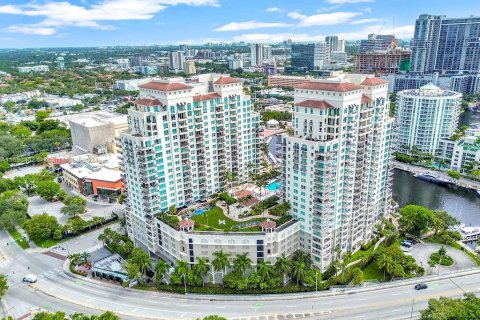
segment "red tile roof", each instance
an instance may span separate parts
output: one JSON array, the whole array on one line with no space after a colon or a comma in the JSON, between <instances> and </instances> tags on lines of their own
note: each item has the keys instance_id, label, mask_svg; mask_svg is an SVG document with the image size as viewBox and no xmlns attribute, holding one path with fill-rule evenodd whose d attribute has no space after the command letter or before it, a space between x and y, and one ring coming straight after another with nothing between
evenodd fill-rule
<instances>
[{"instance_id":1,"label":"red tile roof","mask_svg":"<svg viewBox=\"0 0 480 320\"><path fill-rule=\"evenodd\" d=\"M373 101L371 98L365 95L362 95L361 102L362 104L371 102L372 101Z\"/></svg>"},{"instance_id":2,"label":"red tile roof","mask_svg":"<svg viewBox=\"0 0 480 320\"><path fill-rule=\"evenodd\" d=\"M388 84L388 81L375 77L371 77L373 78L366 78L361 84L361 85L368 86L373 86L385 84Z\"/></svg>"},{"instance_id":3,"label":"red tile roof","mask_svg":"<svg viewBox=\"0 0 480 320\"><path fill-rule=\"evenodd\" d=\"M214 99L218 98L222 98L221 97L218 93L208 93L210 94L201 95L197 95L193 97L193 101L201 101Z\"/></svg>"},{"instance_id":4,"label":"red tile roof","mask_svg":"<svg viewBox=\"0 0 480 320\"><path fill-rule=\"evenodd\" d=\"M360 89L362 88L358 85L353 83L343 82L322 82L310 81L312 82L307 82L294 87L297 89L318 90L325 91L346 92Z\"/></svg>"},{"instance_id":5,"label":"red tile roof","mask_svg":"<svg viewBox=\"0 0 480 320\"><path fill-rule=\"evenodd\" d=\"M163 104L160 100L156 99L140 99L133 102L136 104L146 106L162 106Z\"/></svg>"},{"instance_id":6,"label":"red tile roof","mask_svg":"<svg viewBox=\"0 0 480 320\"><path fill-rule=\"evenodd\" d=\"M319 109L325 109L334 108L334 106L327 102L323 100L318 100L308 99L295 104L297 106L314 108Z\"/></svg>"},{"instance_id":7,"label":"red tile roof","mask_svg":"<svg viewBox=\"0 0 480 320\"><path fill-rule=\"evenodd\" d=\"M243 190L240 190L234 193L235 196L239 198L244 198L253 194L252 192L246 189L241 189Z\"/></svg>"},{"instance_id":8,"label":"red tile roof","mask_svg":"<svg viewBox=\"0 0 480 320\"><path fill-rule=\"evenodd\" d=\"M265 220L260 223L260 226L264 229L274 229L276 226L276 222L272 220Z\"/></svg>"},{"instance_id":9,"label":"red tile roof","mask_svg":"<svg viewBox=\"0 0 480 320\"><path fill-rule=\"evenodd\" d=\"M235 83L241 82L243 81L237 78L229 77L220 77L219 79L214 82L214 84L218 84L221 85Z\"/></svg>"},{"instance_id":10,"label":"red tile roof","mask_svg":"<svg viewBox=\"0 0 480 320\"><path fill-rule=\"evenodd\" d=\"M186 228L193 227L195 223L194 220L190 219L186 220L181 220L179 223L180 228Z\"/></svg>"},{"instance_id":11,"label":"red tile roof","mask_svg":"<svg viewBox=\"0 0 480 320\"><path fill-rule=\"evenodd\" d=\"M62 164L69 163L70 161L70 159L68 158L50 157L52 158L48 158L48 162L51 164Z\"/></svg>"},{"instance_id":12,"label":"red tile roof","mask_svg":"<svg viewBox=\"0 0 480 320\"><path fill-rule=\"evenodd\" d=\"M156 90L161 91L174 91L188 89L192 89L193 87L186 85L182 83L169 83L157 82L153 81L139 86L139 88Z\"/></svg>"}]
</instances>

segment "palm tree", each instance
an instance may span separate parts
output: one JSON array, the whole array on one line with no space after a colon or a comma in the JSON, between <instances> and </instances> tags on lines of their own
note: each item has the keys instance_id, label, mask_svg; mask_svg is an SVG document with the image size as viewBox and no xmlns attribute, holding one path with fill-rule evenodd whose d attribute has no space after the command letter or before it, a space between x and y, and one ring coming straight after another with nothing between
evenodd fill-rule
<instances>
[{"instance_id":1,"label":"palm tree","mask_svg":"<svg viewBox=\"0 0 480 320\"><path fill-rule=\"evenodd\" d=\"M156 275L157 279L161 281L165 276L165 275L168 271L170 267L170 266L166 261L159 259L161 260L158 260L155 266Z\"/></svg>"},{"instance_id":2,"label":"palm tree","mask_svg":"<svg viewBox=\"0 0 480 320\"><path fill-rule=\"evenodd\" d=\"M81 255L82 258L84 262L88 262L88 258L91 256L90 253L86 252L83 252Z\"/></svg>"},{"instance_id":3,"label":"palm tree","mask_svg":"<svg viewBox=\"0 0 480 320\"><path fill-rule=\"evenodd\" d=\"M221 251L214 252L213 254L216 258L212 261L212 265L214 269L214 271L223 273L222 274L222 280L224 276L228 267L230 267L230 263L228 259L228 258L230 254L226 253L221 250Z\"/></svg>"},{"instance_id":4,"label":"palm tree","mask_svg":"<svg viewBox=\"0 0 480 320\"><path fill-rule=\"evenodd\" d=\"M283 285L285 285L286 281L286 276L291 270L291 261L284 255L286 254L281 254L283 255L276 259L275 266L275 267L278 273L281 273L283 277Z\"/></svg>"},{"instance_id":5,"label":"palm tree","mask_svg":"<svg viewBox=\"0 0 480 320\"><path fill-rule=\"evenodd\" d=\"M201 276L202 278L202 286L204 286L204 278L208 273L208 272L210 269L210 267L208 263L208 260L209 259L200 257L201 258L197 258L197 263L192 267L194 272Z\"/></svg>"},{"instance_id":6,"label":"palm tree","mask_svg":"<svg viewBox=\"0 0 480 320\"><path fill-rule=\"evenodd\" d=\"M435 266L436 266L436 262L430 259L427 263L428 263L428 265L431 269L432 271Z\"/></svg>"},{"instance_id":7,"label":"palm tree","mask_svg":"<svg viewBox=\"0 0 480 320\"><path fill-rule=\"evenodd\" d=\"M80 260L82 257L83 256L79 253L72 253L74 254L70 254L68 257L73 264L77 265Z\"/></svg>"},{"instance_id":8,"label":"palm tree","mask_svg":"<svg viewBox=\"0 0 480 320\"><path fill-rule=\"evenodd\" d=\"M262 190L267 186L267 182L265 180L261 179L259 181L258 179L255 183L256 186L259 187L260 191L260 196L262 196Z\"/></svg>"},{"instance_id":9,"label":"palm tree","mask_svg":"<svg viewBox=\"0 0 480 320\"><path fill-rule=\"evenodd\" d=\"M232 193L230 191L231 182L233 181L234 177L234 173L231 171L225 171L224 173L223 171L223 176L227 182L227 187L228 193Z\"/></svg>"},{"instance_id":10,"label":"palm tree","mask_svg":"<svg viewBox=\"0 0 480 320\"><path fill-rule=\"evenodd\" d=\"M233 262L233 268L235 272L241 274L245 277L245 274L246 270L250 268L252 262L247 253L237 255Z\"/></svg>"},{"instance_id":11,"label":"palm tree","mask_svg":"<svg viewBox=\"0 0 480 320\"><path fill-rule=\"evenodd\" d=\"M186 261L182 260L178 260L177 263L177 267L176 265L175 271L178 275L183 276L184 276L187 274L188 270L188 264Z\"/></svg>"},{"instance_id":12,"label":"palm tree","mask_svg":"<svg viewBox=\"0 0 480 320\"><path fill-rule=\"evenodd\" d=\"M299 282L303 280L307 274L308 272L308 270L307 266L304 261L298 260L299 261L295 261L292 266L292 275L297 281L297 287L299 284Z\"/></svg>"},{"instance_id":13,"label":"palm tree","mask_svg":"<svg viewBox=\"0 0 480 320\"><path fill-rule=\"evenodd\" d=\"M386 276L386 273L391 273L394 263L393 259L391 255L386 254L386 252L382 252L378 254L377 253L376 259L375 257L377 265L379 268L384 270L384 280Z\"/></svg>"},{"instance_id":14,"label":"palm tree","mask_svg":"<svg viewBox=\"0 0 480 320\"><path fill-rule=\"evenodd\" d=\"M273 267L269 261L266 261L264 260L257 263L256 270L257 272L262 278L265 282L268 282L273 275L274 274L274 270Z\"/></svg>"}]
</instances>

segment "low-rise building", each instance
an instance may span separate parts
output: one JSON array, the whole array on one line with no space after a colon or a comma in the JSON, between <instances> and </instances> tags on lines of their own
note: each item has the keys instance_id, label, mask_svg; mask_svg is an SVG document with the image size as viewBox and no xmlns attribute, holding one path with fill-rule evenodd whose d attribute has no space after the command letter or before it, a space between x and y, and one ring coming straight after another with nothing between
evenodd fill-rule
<instances>
[{"instance_id":1,"label":"low-rise building","mask_svg":"<svg viewBox=\"0 0 480 320\"><path fill-rule=\"evenodd\" d=\"M120 140L120 133L128 128L128 121L126 115L119 115L111 117L103 118L93 116L88 118L72 119L69 121L69 125L72 137L72 141L73 145L72 149L74 154L77 155L88 153L96 153L101 154L107 151L114 153L119 152L119 145L115 142Z\"/></svg>"},{"instance_id":2,"label":"low-rise building","mask_svg":"<svg viewBox=\"0 0 480 320\"><path fill-rule=\"evenodd\" d=\"M31 90L33 91L28 91L19 93L11 94L6 94L0 95L0 104L3 104L10 101L13 102L17 103L18 102L23 101L27 102L34 98L38 98L41 94L39 90Z\"/></svg>"},{"instance_id":3,"label":"low-rise building","mask_svg":"<svg viewBox=\"0 0 480 320\"><path fill-rule=\"evenodd\" d=\"M195 231L195 224L193 220L184 220L179 222L178 226L172 226L157 218L155 232L157 233L156 254L172 263L182 260L195 264L198 258L206 258L212 261L215 257L212 253L223 251L230 254L229 259L231 263L237 254L247 254L254 265L263 260L274 263L278 257L284 255L288 257L292 255L298 248L299 240L299 222L296 220L291 220L283 224L278 226L275 221L263 221L261 224L262 231L252 232L233 232Z\"/></svg>"},{"instance_id":4,"label":"low-rise building","mask_svg":"<svg viewBox=\"0 0 480 320\"><path fill-rule=\"evenodd\" d=\"M19 73L23 73L40 72L48 72L49 70L49 66L45 65L38 65L36 66L30 66L18 67L18 68Z\"/></svg>"},{"instance_id":5,"label":"low-rise building","mask_svg":"<svg viewBox=\"0 0 480 320\"><path fill-rule=\"evenodd\" d=\"M95 195L107 197L115 197L119 195L123 192L123 173L120 169L119 159L117 155L111 154L100 156L89 154L70 158L70 163L60 164L65 184L74 190L85 195Z\"/></svg>"},{"instance_id":6,"label":"low-rise building","mask_svg":"<svg viewBox=\"0 0 480 320\"><path fill-rule=\"evenodd\" d=\"M465 136L457 141L450 139L442 139L440 142L439 152L437 156L443 159L450 164L450 168L459 171L463 173L467 173L471 170L479 167L480 159L480 128L469 129L465 134Z\"/></svg>"},{"instance_id":7,"label":"low-rise building","mask_svg":"<svg viewBox=\"0 0 480 320\"><path fill-rule=\"evenodd\" d=\"M291 76L275 75L271 75L273 76L268 76L268 86L285 87L292 87L306 83L311 81L312 78L308 76Z\"/></svg>"},{"instance_id":8,"label":"low-rise building","mask_svg":"<svg viewBox=\"0 0 480 320\"><path fill-rule=\"evenodd\" d=\"M143 84L150 82L156 79L157 78L150 77L146 78L136 79L123 80L119 80L115 81L115 89L120 90L132 91L139 90L138 87Z\"/></svg>"}]
</instances>

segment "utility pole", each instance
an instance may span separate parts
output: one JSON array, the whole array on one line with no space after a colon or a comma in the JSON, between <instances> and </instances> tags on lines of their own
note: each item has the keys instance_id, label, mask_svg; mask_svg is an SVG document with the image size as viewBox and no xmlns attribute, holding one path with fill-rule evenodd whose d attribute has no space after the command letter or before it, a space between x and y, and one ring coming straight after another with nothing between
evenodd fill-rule
<instances>
[{"instance_id":1,"label":"utility pole","mask_svg":"<svg viewBox=\"0 0 480 320\"><path fill-rule=\"evenodd\" d=\"M411 314L410 319L413 319L413 313L415 300L413 298L412 303Z\"/></svg>"}]
</instances>

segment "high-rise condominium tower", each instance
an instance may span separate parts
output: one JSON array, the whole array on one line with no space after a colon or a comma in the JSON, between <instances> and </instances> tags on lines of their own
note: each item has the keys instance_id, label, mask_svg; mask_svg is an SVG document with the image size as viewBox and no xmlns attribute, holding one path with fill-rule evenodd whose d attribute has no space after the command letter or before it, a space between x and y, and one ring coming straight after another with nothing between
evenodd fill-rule
<instances>
[{"instance_id":1,"label":"high-rise condominium tower","mask_svg":"<svg viewBox=\"0 0 480 320\"><path fill-rule=\"evenodd\" d=\"M340 248L342 252L354 251L371 238L375 223L383 215L389 213L391 200L389 163L392 151L392 133L393 119L389 117L389 104L387 94L388 85L386 81L376 78L368 78L360 83L313 81L297 86L294 93L293 136L283 135L284 153L283 172L284 198L292 205L291 214L300 220L300 248L312 255L313 261L321 270L325 270L336 257L336 248Z\"/></svg>"},{"instance_id":2,"label":"high-rise condominium tower","mask_svg":"<svg viewBox=\"0 0 480 320\"><path fill-rule=\"evenodd\" d=\"M480 17L456 18L448 18L444 16L422 14L416 21L414 36L412 43L412 72L427 73L437 72L450 74L461 73L480 73Z\"/></svg>"},{"instance_id":3,"label":"high-rise condominium tower","mask_svg":"<svg viewBox=\"0 0 480 320\"><path fill-rule=\"evenodd\" d=\"M397 93L397 111L398 137L397 146L399 151L408 154L412 153L413 149L425 153L436 154L438 149L440 140L451 137L457 128L460 111L461 94L451 91L443 90L436 86L429 84L416 89L402 91Z\"/></svg>"},{"instance_id":4,"label":"high-rise condominium tower","mask_svg":"<svg viewBox=\"0 0 480 320\"><path fill-rule=\"evenodd\" d=\"M234 78L215 75L201 75L196 83L187 84L178 82L160 81L150 82L140 86L140 98L130 110L128 116L129 130L121 134L127 195L126 210L127 232L136 245L155 253L155 215L167 211L170 206L182 208L207 199L224 188L226 183L223 173L229 170L238 173L239 179L246 179L249 173L256 168L258 161L258 135L259 115L253 112L250 96L244 95L242 81Z\"/></svg>"},{"instance_id":5,"label":"high-rise condominium tower","mask_svg":"<svg viewBox=\"0 0 480 320\"><path fill-rule=\"evenodd\" d=\"M305 68L310 71L313 70L322 69L324 65L329 64L330 60L330 48L328 44L324 42L318 42L320 43L302 44L292 44L291 55L291 66L297 68Z\"/></svg>"}]
</instances>

